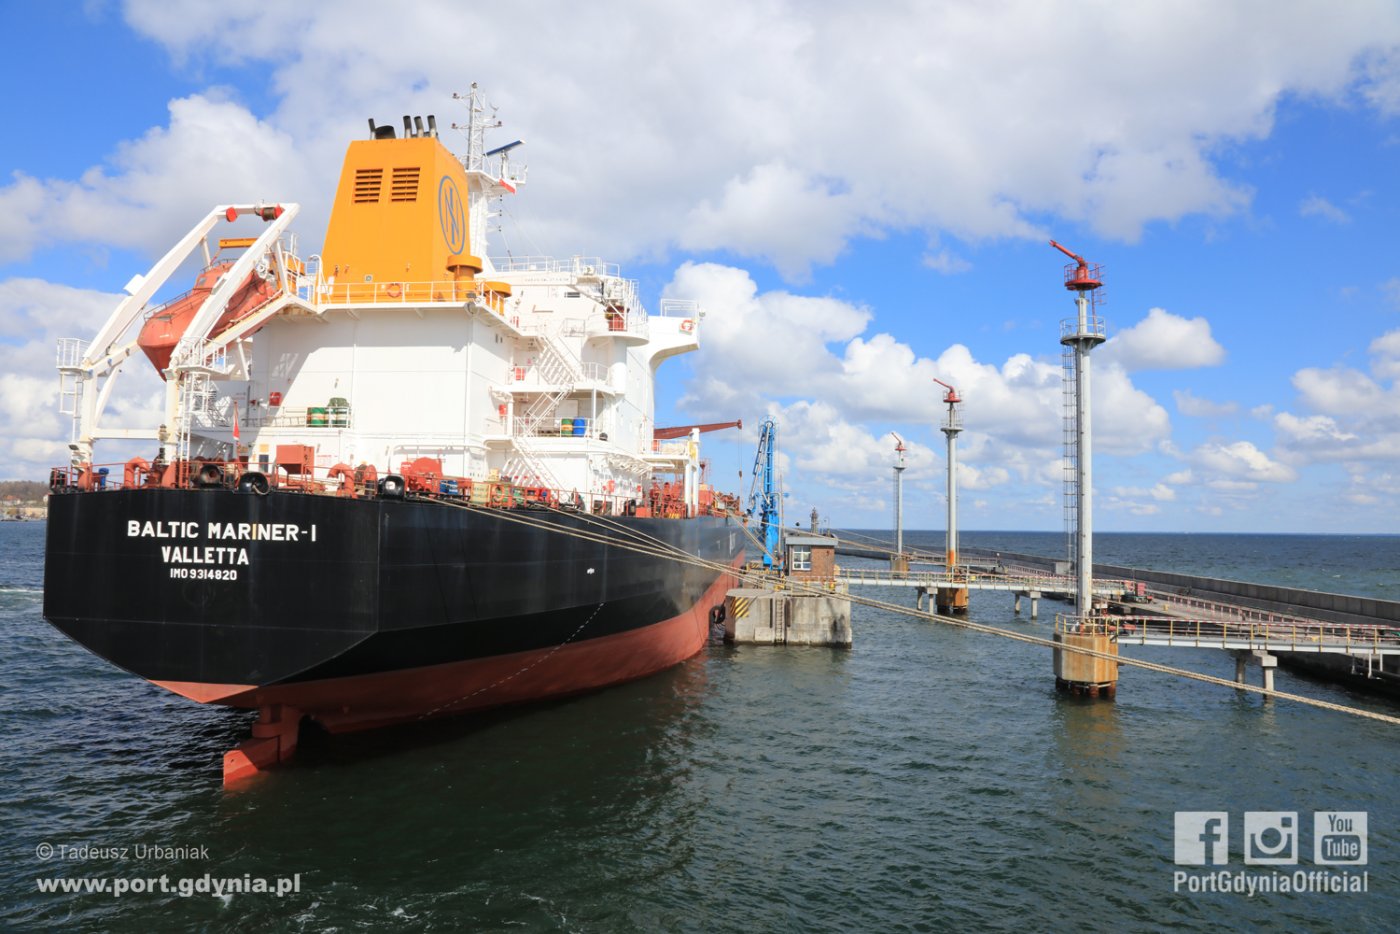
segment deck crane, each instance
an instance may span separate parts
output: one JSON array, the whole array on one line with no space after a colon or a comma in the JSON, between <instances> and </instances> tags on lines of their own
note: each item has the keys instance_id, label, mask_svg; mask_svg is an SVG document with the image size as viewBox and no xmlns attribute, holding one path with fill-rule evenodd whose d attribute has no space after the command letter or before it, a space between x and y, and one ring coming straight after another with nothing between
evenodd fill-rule
<instances>
[{"instance_id":1,"label":"deck crane","mask_svg":"<svg viewBox=\"0 0 1400 934\"><path fill-rule=\"evenodd\" d=\"M657 441L677 439L688 436L693 429L702 433L732 428L742 429L742 419L730 422L714 423L671 427L657 428L653 430L653 439Z\"/></svg>"},{"instance_id":2,"label":"deck crane","mask_svg":"<svg viewBox=\"0 0 1400 934\"><path fill-rule=\"evenodd\" d=\"M760 435L753 472L748 510L748 516L758 515L764 552L763 563L765 569L781 566L779 505L774 476L774 449L776 434L776 422L769 417L760 425Z\"/></svg>"}]
</instances>

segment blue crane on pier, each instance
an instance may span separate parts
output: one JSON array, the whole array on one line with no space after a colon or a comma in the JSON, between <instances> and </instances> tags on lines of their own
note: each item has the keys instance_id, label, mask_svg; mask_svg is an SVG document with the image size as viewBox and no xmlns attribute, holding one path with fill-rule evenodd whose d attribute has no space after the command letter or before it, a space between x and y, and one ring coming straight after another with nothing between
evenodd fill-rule
<instances>
[{"instance_id":1,"label":"blue crane on pier","mask_svg":"<svg viewBox=\"0 0 1400 934\"><path fill-rule=\"evenodd\" d=\"M780 551L780 525L778 496L775 486L773 459L776 434L776 422L771 418L767 418L760 427L760 436L752 478L748 515L758 514L764 551L763 562L765 569L770 569L776 565L781 566Z\"/></svg>"}]
</instances>

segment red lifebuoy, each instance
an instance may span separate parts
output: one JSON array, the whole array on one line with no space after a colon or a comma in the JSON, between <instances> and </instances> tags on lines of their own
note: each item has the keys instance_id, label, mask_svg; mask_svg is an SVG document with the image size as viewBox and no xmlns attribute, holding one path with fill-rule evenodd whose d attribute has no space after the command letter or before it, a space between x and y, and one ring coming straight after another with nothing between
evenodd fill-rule
<instances>
[{"instance_id":1,"label":"red lifebuoy","mask_svg":"<svg viewBox=\"0 0 1400 934\"><path fill-rule=\"evenodd\" d=\"M683 332L691 332L694 328L694 321L691 319L684 319L680 325L680 330Z\"/></svg>"},{"instance_id":2,"label":"red lifebuoy","mask_svg":"<svg viewBox=\"0 0 1400 934\"><path fill-rule=\"evenodd\" d=\"M399 283L391 283L386 288L386 293L389 298L399 298L401 294L401 289Z\"/></svg>"}]
</instances>

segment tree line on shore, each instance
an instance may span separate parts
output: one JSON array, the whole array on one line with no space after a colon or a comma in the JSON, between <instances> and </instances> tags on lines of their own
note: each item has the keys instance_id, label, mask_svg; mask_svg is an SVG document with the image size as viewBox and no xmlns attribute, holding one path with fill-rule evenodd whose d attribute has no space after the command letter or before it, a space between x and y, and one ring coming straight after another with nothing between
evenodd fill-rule
<instances>
[{"instance_id":1,"label":"tree line on shore","mask_svg":"<svg viewBox=\"0 0 1400 934\"><path fill-rule=\"evenodd\" d=\"M23 504L41 504L49 491L47 484L38 481L13 480L9 481L0 481L0 504L13 499Z\"/></svg>"}]
</instances>

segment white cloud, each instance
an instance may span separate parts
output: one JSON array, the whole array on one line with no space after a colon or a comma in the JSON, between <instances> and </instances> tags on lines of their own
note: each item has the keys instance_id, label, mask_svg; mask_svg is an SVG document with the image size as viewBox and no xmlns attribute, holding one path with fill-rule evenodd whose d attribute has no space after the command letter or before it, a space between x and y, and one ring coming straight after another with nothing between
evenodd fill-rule
<instances>
[{"instance_id":1,"label":"white cloud","mask_svg":"<svg viewBox=\"0 0 1400 934\"><path fill-rule=\"evenodd\" d=\"M1397 412L1394 390L1388 391L1374 380L1359 371L1344 366L1330 369L1306 368L1294 374L1292 382L1304 407L1326 414L1341 416L1355 416L1360 413Z\"/></svg>"},{"instance_id":2,"label":"white cloud","mask_svg":"<svg viewBox=\"0 0 1400 934\"><path fill-rule=\"evenodd\" d=\"M0 193L8 222L0 246L7 256L90 233L121 208L125 231L107 236L163 245L188 204L225 200L238 183L266 177L249 195L325 201L323 179L346 140L363 132L363 117L440 111L451 91L464 91L460 51L469 43L478 72L498 76L491 89L513 131L531 141L532 194L518 200L543 251L563 256L582 248L622 260L679 245L767 258L791 276L839 256L850 237L913 229L963 238L1041 237L1040 220L1052 213L1108 236L1134 240L1146 224L1198 214L1225 216L1248 207L1250 191L1224 177L1214 161L1221 146L1268 135L1283 97L1336 98L1359 86L1375 108L1390 109L1393 58L1365 53L1400 40L1400 11L1385 3L1344 3L1321 18L1306 4L1273 5L1262 28L1256 10L1195 0L1172 4L1100 4L1086 17L1078 5L1019 0L1004 4L898 2L875 16L861 8L789 2L641 6L620 17L569 5L530 20L531 46L549 52L521 68L518 22L484 16L467 23L450 0L422 0L395 12L395 30L413 43L384 41L372 0L293 5L223 4L215 17L199 0L128 0L125 20L179 62L266 65L276 110L256 115L206 94L185 99L167 129L151 131L87 181L19 178ZM955 269L959 259L943 252L933 262ZM77 210L60 221L51 209L69 203ZM336 107L326 108L327 87L336 88ZM1094 48L1094 55L1065 55L1069 48ZM657 37L684 37L660 50ZM168 194L149 183L170 180Z\"/></svg>"},{"instance_id":3,"label":"white cloud","mask_svg":"<svg viewBox=\"0 0 1400 934\"><path fill-rule=\"evenodd\" d=\"M1282 412L1275 416L1274 423L1286 443L1308 446L1317 445L1325 445L1330 446L1355 440L1357 436L1352 433L1342 431L1333 417L1322 415L1299 417L1287 412Z\"/></svg>"},{"instance_id":4,"label":"white cloud","mask_svg":"<svg viewBox=\"0 0 1400 934\"><path fill-rule=\"evenodd\" d=\"M982 468L970 463L960 460L958 466L958 486L960 490L986 490L1007 484L1011 479L1011 472L1001 465L992 465Z\"/></svg>"},{"instance_id":5,"label":"white cloud","mask_svg":"<svg viewBox=\"0 0 1400 934\"><path fill-rule=\"evenodd\" d=\"M796 396L836 380L842 366L827 344L850 341L863 331L871 317L870 311L833 298L799 296L784 292L758 293L757 285L745 270L706 263L684 263L663 291L664 296L698 301L707 312L699 330L701 346L692 369L697 375L688 385L680 406L703 417L728 418L763 409L769 399Z\"/></svg>"},{"instance_id":6,"label":"white cloud","mask_svg":"<svg viewBox=\"0 0 1400 934\"><path fill-rule=\"evenodd\" d=\"M1129 371L1154 369L1167 370L1189 369L1217 365L1225 360L1225 349L1213 339L1209 322L1204 318L1183 318L1159 308L1152 308L1145 319L1124 330L1105 344L1099 355L1117 363Z\"/></svg>"},{"instance_id":7,"label":"white cloud","mask_svg":"<svg viewBox=\"0 0 1400 934\"><path fill-rule=\"evenodd\" d=\"M1290 463L1400 461L1400 330L1393 330L1373 340L1369 346L1372 376L1350 367L1305 368L1295 373L1292 382L1298 394L1298 405L1311 414L1300 415L1285 411L1272 416L1282 454Z\"/></svg>"},{"instance_id":8,"label":"white cloud","mask_svg":"<svg viewBox=\"0 0 1400 934\"><path fill-rule=\"evenodd\" d=\"M1212 485L1218 489L1232 488L1231 484L1265 482L1276 483L1291 482L1297 479L1297 472L1291 467L1273 460L1249 441L1236 441L1229 443L1206 443L1193 450L1190 455L1193 466L1220 479L1207 481L1207 485Z\"/></svg>"},{"instance_id":9,"label":"white cloud","mask_svg":"<svg viewBox=\"0 0 1400 934\"><path fill-rule=\"evenodd\" d=\"M781 416L784 444L799 471L831 480L880 477L889 458L888 443L872 424L917 426L939 442L937 427L946 412L935 377L958 387L965 429L959 440L961 489L984 490L1021 483L1058 488L1063 479L1063 391L1059 361L1037 360L1026 354L1014 354L1000 365L978 361L964 344L952 344L935 358L920 356L911 346L884 332L869 333L873 313L836 299L802 296L783 291L760 292L748 272L715 264L684 264L664 290L665 296L698 301L708 311L680 407L701 421L748 417L755 411L770 410ZM1093 385L1096 447L1100 453L1132 455L1150 451L1170 437L1170 421L1166 410L1133 384L1127 373L1112 363L1096 368ZM911 445L909 478L918 476L917 445Z\"/></svg>"},{"instance_id":10,"label":"white cloud","mask_svg":"<svg viewBox=\"0 0 1400 934\"><path fill-rule=\"evenodd\" d=\"M1381 113L1390 116L1400 114L1400 53L1393 49L1380 48L1367 55L1362 65L1363 79L1360 87L1364 98Z\"/></svg>"},{"instance_id":11,"label":"white cloud","mask_svg":"<svg viewBox=\"0 0 1400 934\"><path fill-rule=\"evenodd\" d=\"M844 419L839 411L827 402L802 400L785 407L772 406L769 412L778 422L781 442L785 450L791 452L793 468L803 475L814 475L819 482L833 478L856 480L879 478L878 482L885 483L892 474L894 443ZM907 477L929 472L936 459L927 447L906 441Z\"/></svg>"},{"instance_id":12,"label":"white cloud","mask_svg":"<svg viewBox=\"0 0 1400 934\"><path fill-rule=\"evenodd\" d=\"M717 205L706 199L696 206L685 220L677 237L680 247L695 250L728 249L742 256L767 256L788 278L801 278L811 262L830 263L841 252L847 238L859 228L859 205L849 191L838 191L835 186L779 162L756 166L742 178L729 179Z\"/></svg>"},{"instance_id":13,"label":"white cloud","mask_svg":"<svg viewBox=\"0 0 1400 934\"><path fill-rule=\"evenodd\" d=\"M94 334L118 303L120 296L33 279L0 280L0 460L4 465L0 479L45 479L51 466L67 463L71 420L58 412L59 379L55 366L54 344L59 337L88 338ZM123 365L122 385L108 405L103 425L145 427L160 419L151 412L159 400L160 379L140 353Z\"/></svg>"},{"instance_id":14,"label":"white cloud","mask_svg":"<svg viewBox=\"0 0 1400 934\"><path fill-rule=\"evenodd\" d=\"M1386 333L1372 341L1368 348L1372 358L1372 373L1380 379L1400 380L1400 328Z\"/></svg>"},{"instance_id":15,"label":"white cloud","mask_svg":"<svg viewBox=\"0 0 1400 934\"><path fill-rule=\"evenodd\" d=\"M1198 397L1188 390L1173 390L1173 396L1178 410L1181 414L1193 417L1210 418L1221 418L1235 415L1239 409L1238 403L1232 402L1219 403Z\"/></svg>"},{"instance_id":16,"label":"white cloud","mask_svg":"<svg viewBox=\"0 0 1400 934\"><path fill-rule=\"evenodd\" d=\"M1151 488L1120 486L1114 487L1111 491L1112 495L1124 498L1150 498L1158 501L1167 502L1176 500L1176 491L1164 483L1156 483Z\"/></svg>"},{"instance_id":17,"label":"white cloud","mask_svg":"<svg viewBox=\"0 0 1400 934\"><path fill-rule=\"evenodd\" d=\"M1152 450L1159 442L1169 438L1171 431L1169 414L1150 395L1133 385L1129 376L1120 366L1111 365L1094 367L1092 375L1093 407L1092 406L1094 451L1108 454L1129 455L1145 453Z\"/></svg>"},{"instance_id":18,"label":"white cloud","mask_svg":"<svg viewBox=\"0 0 1400 934\"><path fill-rule=\"evenodd\" d=\"M1350 222L1350 217L1342 210L1323 197L1313 194L1302 201L1299 207L1299 215L1305 217L1318 217L1336 224L1344 224Z\"/></svg>"},{"instance_id":19,"label":"white cloud","mask_svg":"<svg viewBox=\"0 0 1400 934\"><path fill-rule=\"evenodd\" d=\"M328 205L334 184L326 180L311 185L308 155L291 136L254 117L242 105L202 94L171 101L169 128L155 128L118 148L106 166L94 166L76 180L38 179L16 173L13 184L0 189L0 262L26 259L34 250L61 243L86 243L132 248L159 256L214 206L233 202L294 201L304 196Z\"/></svg>"},{"instance_id":20,"label":"white cloud","mask_svg":"<svg viewBox=\"0 0 1400 934\"><path fill-rule=\"evenodd\" d=\"M924 254L922 261L923 265L946 275L958 274L971 270L972 264L966 260L953 254L945 249Z\"/></svg>"}]
</instances>

